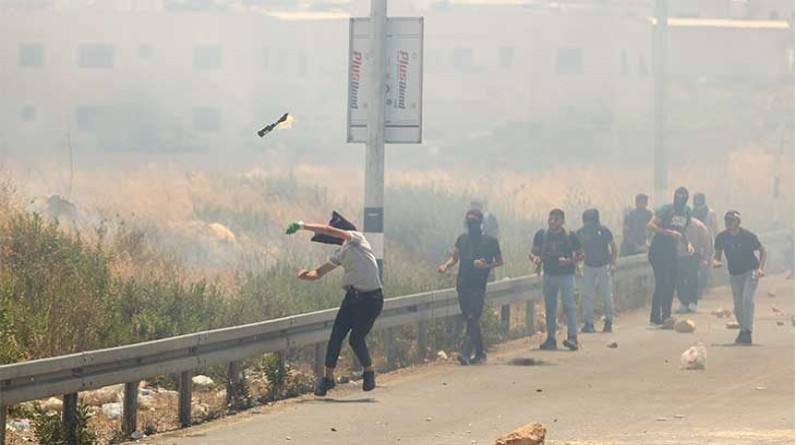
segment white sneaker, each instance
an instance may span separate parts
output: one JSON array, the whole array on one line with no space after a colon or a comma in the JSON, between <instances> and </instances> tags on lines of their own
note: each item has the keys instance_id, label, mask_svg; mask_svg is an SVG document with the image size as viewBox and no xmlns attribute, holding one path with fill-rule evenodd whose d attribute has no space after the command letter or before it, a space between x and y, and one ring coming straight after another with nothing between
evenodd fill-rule
<instances>
[{"instance_id":1,"label":"white sneaker","mask_svg":"<svg viewBox=\"0 0 796 445\"><path fill-rule=\"evenodd\" d=\"M681 304L675 313L681 314L688 313L689 311L689 307L686 306Z\"/></svg>"},{"instance_id":2,"label":"white sneaker","mask_svg":"<svg viewBox=\"0 0 796 445\"><path fill-rule=\"evenodd\" d=\"M695 303L690 303L688 306L688 310L691 312L696 312L697 310L697 304Z\"/></svg>"}]
</instances>

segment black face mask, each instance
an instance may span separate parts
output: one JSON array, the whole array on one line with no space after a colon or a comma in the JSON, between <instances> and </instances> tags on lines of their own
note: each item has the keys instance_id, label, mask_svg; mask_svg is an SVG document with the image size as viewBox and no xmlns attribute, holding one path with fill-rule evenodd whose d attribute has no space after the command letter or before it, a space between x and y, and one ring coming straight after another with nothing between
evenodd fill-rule
<instances>
[{"instance_id":1,"label":"black face mask","mask_svg":"<svg viewBox=\"0 0 796 445\"><path fill-rule=\"evenodd\" d=\"M480 237L482 233L481 224L480 222L474 221L467 221L466 224L467 224L468 232L469 236L474 237Z\"/></svg>"}]
</instances>

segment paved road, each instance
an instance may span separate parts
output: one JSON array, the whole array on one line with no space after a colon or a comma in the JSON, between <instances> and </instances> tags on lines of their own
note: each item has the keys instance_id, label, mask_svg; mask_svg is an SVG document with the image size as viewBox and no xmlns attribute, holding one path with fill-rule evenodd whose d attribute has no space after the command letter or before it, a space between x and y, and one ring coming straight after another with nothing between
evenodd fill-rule
<instances>
[{"instance_id":1,"label":"paved road","mask_svg":"<svg viewBox=\"0 0 796 445\"><path fill-rule=\"evenodd\" d=\"M645 329L646 311L633 312L618 319L614 334L581 335L582 351L538 351L538 339L515 341L490 356L489 364L464 368L453 364L433 365L381 376L377 390L367 395L354 389L338 390L327 400L309 396L157 438L157 444L230 444L253 443L282 444L491 444L498 435L530 422L540 422L548 428L548 444L792 444L794 440L794 329L790 319L794 311L794 285L779 275L762 279L757 295L755 345L746 347L732 345L737 331L725 329L726 320L713 317L708 313L719 306L733 308L728 288L714 289L701 304L700 313L692 315L698 330L691 334ZM680 371L679 354L700 340L709 349L706 371ZM532 358L546 362L539 366L518 366L510 364L514 358ZM619 343L617 350L605 347L610 340Z\"/></svg>"}]
</instances>

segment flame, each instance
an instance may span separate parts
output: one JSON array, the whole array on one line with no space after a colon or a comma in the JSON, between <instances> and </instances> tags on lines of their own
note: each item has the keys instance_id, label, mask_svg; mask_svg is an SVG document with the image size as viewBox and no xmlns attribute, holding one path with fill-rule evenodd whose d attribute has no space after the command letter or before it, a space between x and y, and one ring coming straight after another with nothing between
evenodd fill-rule
<instances>
[{"instance_id":1,"label":"flame","mask_svg":"<svg viewBox=\"0 0 796 445\"><path fill-rule=\"evenodd\" d=\"M288 115L285 121L279 124L274 128L281 130L287 130L291 129L293 125L296 121L292 115Z\"/></svg>"}]
</instances>

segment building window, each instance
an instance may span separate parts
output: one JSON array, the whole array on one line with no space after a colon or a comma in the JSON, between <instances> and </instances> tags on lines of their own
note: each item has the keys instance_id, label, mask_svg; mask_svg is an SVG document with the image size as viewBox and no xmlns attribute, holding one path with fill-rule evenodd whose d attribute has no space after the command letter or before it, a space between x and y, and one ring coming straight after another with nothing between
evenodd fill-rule
<instances>
[{"instance_id":1,"label":"building window","mask_svg":"<svg viewBox=\"0 0 796 445\"><path fill-rule=\"evenodd\" d=\"M79 56L78 65L82 68L113 68L114 62L114 49L112 45L98 44L84 44L79 46Z\"/></svg>"},{"instance_id":2,"label":"building window","mask_svg":"<svg viewBox=\"0 0 796 445\"><path fill-rule=\"evenodd\" d=\"M199 45L194 48L193 63L193 68L196 70L213 70L221 68L222 62L222 47L219 45Z\"/></svg>"},{"instance_id":3,"label":"building window","mask_svg":"<svg viewBox=\"0 0 796 445\"><path fill-rule=\"evenodd\" d=\"M22 108L21 115L22 120L26 122L32 122L36 120L37 116L37 109L33 106L27 105Z\"/></svg>"},{"instance_id":4,"label":"building window","mask_svg":"<svg viewBox=\"0 0 796 445\"><path fill-rule=\"evenodd\" d=\"M638 63L638 75L640 79L645 79L649 76L649 72L645 56L643 54L639 54Z\"/></svg>"},{"instance_id":5,"label":"building window","mask_svg":"<svg viewBox=\"0 0 796 445\"><path fill-rule=\"evenodd\" d=\"M510 68L513 62L514 50L510 47L501 47L499 51L499 66L504 69Z\"/></svg>"},{"instance_id":6,"label":"building window","mask_svg":"<svg viewBox=\"0 0 796 445\"><path fill-rule=\"evenodd\" d=\"M451 58L451 62L454 69L461 72L471 71L473 67L473 50L469 48L456 47L452 51Z\"/></svg>"},{"instance_id":7,"label":"building window","mask_svg":"<svg viewBox=\"0 0 796 445\"><path fill-rule=\"evenodd\" d=\"M560 74L582 74L582 49L578 48L561 48L557 50L556 65L556 71Z\"/></svg>"},{"instance_id":8,"label":"building window","mask_svg":"<svg viewBox=\"0 0 796 445\"><path fill-rule=\"evenodd\" d=\"M221 123L221 114L219 108L202 107L193 109L193 126L196 131L208 133L216 133L220 131Z\"/></svg>"},{"instance_id":9,"label":"building window","mask_svg":"<svg viewBox=\"0 0 796 445\"><path fill-rule=\"evenodd\" d=\"M78 106L75 112L75 118L77 127L79 131L88 132L95 132L99 128L100 110L98 107L90 106Z\"/></svg>"},{"instance_id":10,"label":"building window","mask_svg":"<svg viewBox=\"0 0 796 445\"><path fill-rule=\"evenodd\" d=\"M19 66L27 68L42 67L44 62L44 49L42 44L20 44L19 49Z\"/></svg>"},{"instance_id":11,"label":"building window","mask_svg":"<svg viewBox=\"0 0 796 445\"><path fill-rule=\"evenodd\" d=\"M621 74L626 77L626 76L630 75L630 68L628 56L626 50L622 50L621 53Z\"/></svg>"},{"instance_id":12,"label":"building window","mask_svg":"<svg viewBox=\"0 0 796 445\"><path fill-rule=\"evenodd\" d=\"M140 60L141 59L147 60L151 60L152 59L154 55L154 51L152 46L148 44L140 44L138 52Z\"/></svg>"}]
</instances>

